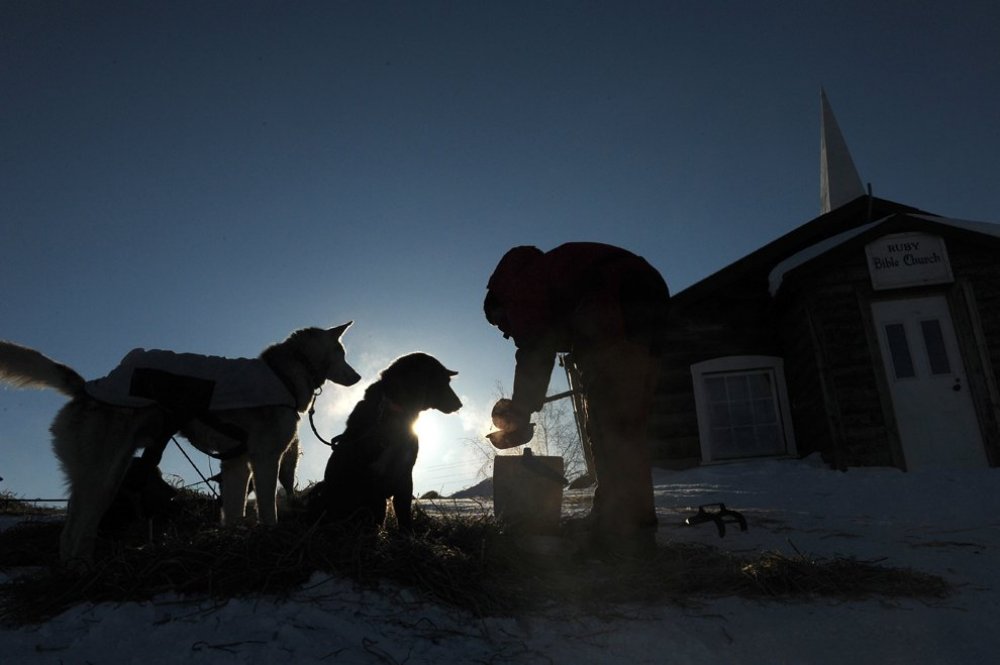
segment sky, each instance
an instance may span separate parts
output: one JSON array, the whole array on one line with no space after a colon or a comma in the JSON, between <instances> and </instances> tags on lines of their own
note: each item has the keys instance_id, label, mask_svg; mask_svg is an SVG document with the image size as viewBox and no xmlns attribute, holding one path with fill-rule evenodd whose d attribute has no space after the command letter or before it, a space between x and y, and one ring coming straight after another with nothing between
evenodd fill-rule
<instances>
[{"instance_id":1,"label":"sky","mask_svg":"<svg viewBox=\"0 0 1000 665\"><path fill-rule=\"evenodd\" d=\"M600 241L625 247L649 259L676 293L819 214L820 88L825 89L863 181L879 196L951 217L1000 222L1000 5L994 2L341 2L73 2L1 0L0 19L0 337L35 348L93 379L104 375L135 346L248 358L300 327L356 323L344 337L349 360L364 378L356 388L328 386L318 401L317 426L327 437L337 434L362 391L396 356L420 349L459 372L452 384L466 405L457 414L424 416L414 490L451 492L479 481L492 402L512 384L514 348L482 316L485 285L500 256L512 246L530 244L546 250L568 241ZM58 498L65 494L46 428L65 398L54 392L0 390L0 488L26 497ZM320 478L329 452L303 424L299 485ZM178 452L170 451L163 469L193 483L199 477ZM204 473L209 461L187 448ZM556 375L550 393L565 388Z\"/></svg>"},{"instance_id":2,"label":"sky","mask_svg":"<svg viewBox=\"0 0 1000 665\"><path fill-rule=\"evenodd\" d=\"M228 600L164 593L149 601L81 604L40 625L0 626L0 653L17 665L47 665L65 660L98 664L135 665L335 662L339 665L474 663L603 665L607 663L651 664L965 665L994 662L1000 641L996 628L1000 574L995 553L1000 547L998 469L903 471L891 467L832 471L815 455L803 460L756 460L677 471L657 469L653 474L661 547L698 573L697 546L758 563L776 554L795 562L844 563L857 562L943 577L953 592L945 598L874 596L846 599L822 595L746 599L725 593L656 599L642 592L643 600L602 605L563 598L513 616L480 616L435 602L422 583L403 588L391 583L360 585L341 576L316 573L305 585L276 597L248 595ZM561 564L574 555L570 542L549 537L541 539L549 555L531 569L541 588L562 588L569 576ZM721 501L746 516L747 532L730 522L722 539L710 522L691 528L682 523L699 505ZM784 581L836 589L836 580L804 570ZM583 586L621 572L613 564L589 563L592 579L578 579ZM442 510L490 511L488 501L436 502ZM566 492L563 514L579 511L589 491ZM0 516L0 530L19 518ZM537 548L527 548L525 556L540 556ZM559 582L543 579L548 570ZM16 577L21 569L0 572Z\"/></svg>"}]
</instances>

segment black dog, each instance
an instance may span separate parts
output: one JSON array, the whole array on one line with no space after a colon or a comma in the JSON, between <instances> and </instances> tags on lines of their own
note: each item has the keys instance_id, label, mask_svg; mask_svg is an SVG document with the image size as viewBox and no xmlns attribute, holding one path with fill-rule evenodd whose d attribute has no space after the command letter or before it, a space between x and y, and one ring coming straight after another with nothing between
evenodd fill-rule
<instances>
[{"instance_id":1,"label":"black dog","mask_svg":"<svg viewBox=\"0 0 1000 665\"><path fill-rule=\"evenodd\" d=\"M391 498L399 527L407 531L412 528L411 504L413 496L412 469L417 458L419 442L412 426L422 410L435 409L444 413L453 413L463 405L448 383L457 372L446 369L436 358L423 353L413 353L399 358L380 373L380 378L366 389L364 397L354 408L348 419L345 431L334 439L334 446L325 471L324 481L315 490L314 510L325 512L324 518L333 521L355 521L363 527L377 528L384 523L387 511L387 500Z\"/></svg>"},{"instance_id":2,"label":"black dog","mask_svg":"<svg viewBox=\"0 0 1000 665\"><path fill-rule=\"evenodd\" d=\"M99 527L101 533L112 536L122 536L130 526L145 520L160 520L169 519L175 508L173 500L178 494L178 490L163 480L159 468L145 456L132 458L125 476L114 499L102 518Z\"/></svg>"}]
</instances>

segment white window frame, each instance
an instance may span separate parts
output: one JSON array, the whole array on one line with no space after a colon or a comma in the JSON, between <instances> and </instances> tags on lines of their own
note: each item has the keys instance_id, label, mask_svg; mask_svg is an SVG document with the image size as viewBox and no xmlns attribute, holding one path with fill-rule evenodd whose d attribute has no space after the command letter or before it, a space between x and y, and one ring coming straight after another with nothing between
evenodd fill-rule
<instances>
[{"instance_id":1,"label":"white window frame","mask_svg":"<svg viewBox=\"0 0 1000 665\"><path fill-rule=\"evenodd\" d=\"M713 455L708 392L706 385L706 378L763 371L769 373L776 394L777 420L780 427L780 434L785 444L785 451L777 452L772 456L796 455L796 447L790 413L789 403L783 368L783 359L779 357L746 355L721 357L708 360L691 365L702 458L704 463L749 459L756 456L740 457L719 457Z\"/></svg>"}]
</instances>

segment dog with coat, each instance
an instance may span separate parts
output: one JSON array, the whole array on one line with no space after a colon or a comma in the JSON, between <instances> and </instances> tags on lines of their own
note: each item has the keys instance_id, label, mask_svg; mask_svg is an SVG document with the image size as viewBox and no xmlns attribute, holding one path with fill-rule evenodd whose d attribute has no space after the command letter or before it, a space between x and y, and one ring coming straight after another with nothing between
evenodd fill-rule
<instances>
[{"instance_id":1,"label":"dog with coat","mask_svg":"<svg viewBox=\"0 0 1000 665\"><path fill-rule=\"evenodd\" d=\"M138 349L128 354L119 366L106 377L88 382L74 370L32 349L0 340L0 380L18 387L52 388L72 398L57 414L51 426L54 450L66 477L69 494L66 522L59 541L62 561L89 560L93 554L99 523L119 488L137 449L150 449L154 467L168 440L178 432L198 449L222 458L223 523L233 523L245 517L247 486L253 473L259 520L267 525L277 523L276 494L279 472L286 487L292 485L298 455L296 431L301 413L310 406L315 392L328 380L349 387L361 378L346 361L341 338L351 323L329 329L307 328L293 332L285 341L267 347L257 359L234 359Z\"/></svg>"},{"instance_id":2,"label":"dog with coat","mask_svg":"<svg viewBox=\"0 0 1000 665\"><path fill-rule=\"evenodd\" d=\"M380 373L379 379L369 386L348 417L345 431L333 439L333 449L326 468L323 481L314 488L310 503L315 513L321 513L326 521L355 523L364 528L376 529L384 524L387 513L387 501L391 498L399 529L411 531L413 489L412 470L418 456L419 440L412 427L422 410L434 409L447 414L457 411L463 404L450 386L450 379L458 373L447 369L435 357L422 353L412 353L398 358Z\"/></svg>"}]
</instances>

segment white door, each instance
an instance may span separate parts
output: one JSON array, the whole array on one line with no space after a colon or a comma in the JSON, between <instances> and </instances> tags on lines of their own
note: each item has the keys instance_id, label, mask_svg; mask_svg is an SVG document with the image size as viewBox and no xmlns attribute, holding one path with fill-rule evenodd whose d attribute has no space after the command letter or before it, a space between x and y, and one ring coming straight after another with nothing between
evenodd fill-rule
<instances>
[{"instance_id":1,"label":"white door","mask_svg":"<svg viewBox=\"0 0 1000 665\"><path fill-rule=\"evenodd\" d=\"M976 415L946 300L943 296L874 302L872 308L891 394L907 468L911 470L940 467L984 467L988 465Z\"/></svg>"}]
</instances>

